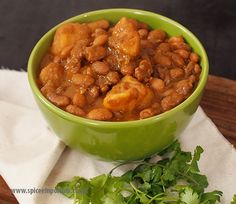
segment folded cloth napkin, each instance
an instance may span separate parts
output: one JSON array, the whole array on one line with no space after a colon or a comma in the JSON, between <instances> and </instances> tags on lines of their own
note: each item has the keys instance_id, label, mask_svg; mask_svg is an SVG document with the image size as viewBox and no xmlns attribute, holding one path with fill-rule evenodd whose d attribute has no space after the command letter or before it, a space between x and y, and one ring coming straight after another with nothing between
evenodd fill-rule
<instances>
[{"instance_id":1,"label":"folded cloth napkin","mask_svg":"<svg viewBox=\"0 0 236 204\"><path fill-rule=\"evenodd\" d=\"M114 165L113 163L98 161L77 151L66 148L64 144L50 131L35 104L27 80L27 74L24 72L20 72L5 70L0 70L0 173L8 184L11 189L26 189L27 193L19 192L13 192L20 204L53 204L57 203L64 204L70 204L72 201L56 193L37 193L38 189L53 188L59 182L63 180L69 180L75 175L77 175L89 178L102 173L107 173ZM184 150L193 151L196 145L201 145L205 150L199 164L202 173L207 175L210 184L207 190L213 190L217 189L223 191L224 195L222 199L221 203L229 204L234 193L236 193L236 152L232 145L223 137L209 118L204 113L200 107L187 128L181 135L179 139ZM116 171L119 174L126 169L121 168Z\"/></svg>"}]
</instances>

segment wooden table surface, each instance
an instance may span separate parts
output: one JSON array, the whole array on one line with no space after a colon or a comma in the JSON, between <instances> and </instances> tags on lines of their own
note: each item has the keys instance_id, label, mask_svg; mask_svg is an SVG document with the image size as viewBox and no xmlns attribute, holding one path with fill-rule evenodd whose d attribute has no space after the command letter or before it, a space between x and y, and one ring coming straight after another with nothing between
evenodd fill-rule
<instances>
[{"instance_id":1,"label":"wooden table surface","mask_svg":"<svg viewBox=\"0 0 236 204\"><path fill-rule=\"evenodd\" d=\"M201 102L202 107L206 113L213 121L223 135L236 147L236 81L231 80L224 78L214 76L210 76ZM11 192L9 188L1 176L0 177L0 204L16 204L18 203L14 196Z\"/></svg>"}]
</instances>

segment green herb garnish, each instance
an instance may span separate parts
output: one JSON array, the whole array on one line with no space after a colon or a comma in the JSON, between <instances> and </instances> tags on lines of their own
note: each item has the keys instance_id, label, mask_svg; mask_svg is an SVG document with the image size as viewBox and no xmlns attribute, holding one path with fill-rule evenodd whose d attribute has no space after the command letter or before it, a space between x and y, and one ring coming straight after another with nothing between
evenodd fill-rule
<instances>
[{"instance_id":1,"label":"green herb garnish","mask_svg":"<svg viewBox=\"0 0 236 204\"><path fill-rule=\"evenodd\" d=\"M198 163L201 154L204 150L199 146L197 146L193 155L189 152L185 152L181 150L179 142L175 140L175 142L159 154L162 159L154 163L151 162L151 159L146 159L138 164L136 168L125 173L121 176L113 176L112 174L115 169L115 167L110 173L97 176L89 180L81 177L74 177L72 181L64 181L57 184L56 189L68 198L74 198L74 204L146 204L213 204L220 200L222 193L221 191L203 192L208 185L208 181L205 175L200 174ZM232 204L236 203L236 197L232 203Z\"/></svg>"}]
</instances>

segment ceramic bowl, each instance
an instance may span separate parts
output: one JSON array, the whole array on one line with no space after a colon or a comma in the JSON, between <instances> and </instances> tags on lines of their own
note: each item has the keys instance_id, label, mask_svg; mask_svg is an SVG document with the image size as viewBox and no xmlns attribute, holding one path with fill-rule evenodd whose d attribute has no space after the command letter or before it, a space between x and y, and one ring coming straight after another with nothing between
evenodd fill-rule
<instances>
[{"instance_id":1,"label":"ceramic bowl","mask_svg":"<svg viewBox=\"0 0 236 204\"><path fill-rule=\"evenodd\" d=\"M171 143L186 127L197 109L207 80L208 72L208 61L206 53L203 47L199 41L188 29L176 22L168 18L158 14L140 10L128 9L107 9L94 11L76 16L64 22L89 22L101 19L106 19L115 24L121 17L125 17L133 18L146 23L152 28L156 28L161 29L167 32L169 36L178 35L182 35L195 52L200 56L201 60L200 62L202 69L199 82L194 92L186 100L176 107L166 112L156 116L141 120L122 122L107 122L91 120L73 115L62 110L54 105L43 96L36 83L39 72L39 63L49 47L52 41L56 29L58 25L47 32L39 41L34 48L30 56L28 64L28 77L30 85L39 108L53 131L69 147L77 149L105 160L120 161L136 160L144 158L160 151Z\"/></svg>"}]
</instances>

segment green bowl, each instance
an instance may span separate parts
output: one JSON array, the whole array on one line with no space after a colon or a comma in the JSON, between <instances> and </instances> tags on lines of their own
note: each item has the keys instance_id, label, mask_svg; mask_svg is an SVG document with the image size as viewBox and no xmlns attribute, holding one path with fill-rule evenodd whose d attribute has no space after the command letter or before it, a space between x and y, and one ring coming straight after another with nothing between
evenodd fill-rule
<instances>
[{"instance_id":1,"label":"green bowl","mask_svg":"<svg viewBox=\"0 0 236 204\"><path fill-rule=\"evenodd\" d=\"M76 116L66 112L57 107L47 100L41 93L36 83L37 77L39 73L39 64L43 56L46 52L52 41L55 31L59 25L53 28L44 35L35 46L30 56L28 64L28 79L35 98L38 105L49 125L58 137L67 145L72 148L80 150L105 160L121 161L136 160L144 158L160 151L171 143L185 128L190 121L198 106L207 80L208 72L208 59L205 50L197 38L187 29L178 23L170 19L160 15L146 11L130 9L105 9L82 14L72 18L64 22L89 22L101 19L106 19L113 23L117 22L123 16L136 19L146 23L152 28L160 28L167 32L169 36L178 35L182 35L191 46L195 52L199 54L201 58L201 63L202 71L200 76L200 80L197 87L190 97L182 103L169 111L153 117L141 120L122 122L107 122L91 120Z\"/></svg>"}]
</instances>

